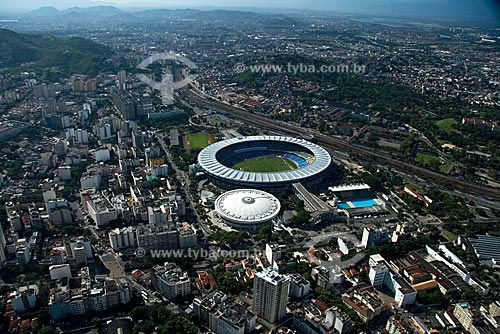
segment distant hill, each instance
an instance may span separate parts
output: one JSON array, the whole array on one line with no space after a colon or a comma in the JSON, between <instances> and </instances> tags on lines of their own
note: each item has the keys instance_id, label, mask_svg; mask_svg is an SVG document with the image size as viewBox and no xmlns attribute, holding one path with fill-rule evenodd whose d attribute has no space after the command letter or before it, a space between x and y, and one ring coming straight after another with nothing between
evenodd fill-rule
<instances>
[{"instance_id":1,"label":"distant hill","mask_svg":"<svg viewBox=\"0 0 500 334\"><path fill-rule=\"evenodd\" d=\"M35 10L25 14L26 16L39 17L47 17L59 15L62 13L59 10L54 7L50 6L45 6L47 7L41 7Z\"/></svg>"},{"instance_id":2,"label":"distant hill","mask_svg":"<svg viewBox=\"0 0 500 334\"><path fill-rule=\"evenodd\" d=\"M69 8L61 12L63 14L71 14L69 13L91 16L110 17L118 15L129 14L115 7L111 6L95 6L93 7L84 8L82 7L75 7Z\"/></svg>"},{"instance_id":3,"label":"distant hill","mask_svg":"<svg viewBox=\"0 0 500 334\"><path fill-rule=\"evenodd\" d=\"M53 20L57 20L60 22L71 22L75 20L90 22L115 20L129 20L134 19L134 16L122 10L112 6L75 7L68 8L64 10L59 10L51 6L47 7L42 7L38 9L21 15L21 18L28 18L31 20L35 20L39 22L49 22Z\"/></svg>"},{"instance_id":4,"label":"distant hill","mask_svg":"<svg viewBox=\"0 0 500 334\"><path fill-rule=\"evenodd\" d=\"M22 34L6 29L0 29L0 67L15 67L25 63L34 62L33 68L57 68L60 72L69 73L94 74L98 72L104 65L106 59L114 53L109 48L93 41L77 37L66 39L57 38L49 35L38 35Z\"/></svg>"}]
</instances>

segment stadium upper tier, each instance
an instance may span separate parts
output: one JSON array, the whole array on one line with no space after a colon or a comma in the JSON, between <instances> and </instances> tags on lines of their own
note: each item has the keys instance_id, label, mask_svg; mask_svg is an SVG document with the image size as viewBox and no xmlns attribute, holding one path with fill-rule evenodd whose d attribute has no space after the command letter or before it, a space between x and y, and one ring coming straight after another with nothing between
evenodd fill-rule
<instances>
[{"instance_id":1,"label":"stadium upper tier","mask_svg":"<svg viewBox=\"0 0 500 334\"><path fill-rule=\"evenodd\" d=\"M332 159L328 152L320 146L304 140L296 138L279 136L250 136L229 139L215 143L202 150L198 157L198 162L202 170L211 178L213 182L223 186L236 187L264 188L271 189L290 185L295 182L307 182L318 179L330 167ZM293 161L297 164L297 168L279 172L252 172L231 168L237 163L245 160L273 155L283 157Z\"/></svg>"}]
</instances>

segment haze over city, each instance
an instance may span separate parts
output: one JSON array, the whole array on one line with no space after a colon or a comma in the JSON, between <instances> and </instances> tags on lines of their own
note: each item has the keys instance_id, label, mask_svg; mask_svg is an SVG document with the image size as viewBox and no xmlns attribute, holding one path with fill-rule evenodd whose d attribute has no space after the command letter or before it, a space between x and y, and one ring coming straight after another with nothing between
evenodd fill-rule
<instances>
[{"instance_id":1,"label":"haze over city","mask_svg":"<svg viewBox=\"0 0 500 334\"><path fill-rule=\"evenodd\" d=\"M406 17L456 19L479 20L484 19L488 20L493 18L498 20L500 16L500 2L495 0L313 0L309 1L301 0L256 0L246 1L212 0L187 0L181 1L169 0L165 1L153 0L140 1L132 0L99 1L81 0L70 1L56 0L21 0L23 1L7 2L0 5L0 12L12 12L17 13L36 9L43 6L52 6L61 10L73 7L87 7L99 5L117 6L126 10L133 10L151 8L234 8L287 9L303 9L321 11L330 11L340 13L349 13Z\"/></svg>"},{"instance_id":2,"label":"haze over city","mask_svg":"<svg viewBox=\"0 0 500 334\"><path fill-rule=\"evenodd\" d=\"M440 334L500 334L500 29L498 0L289 0L207 1L113 0L109 1L21 0L0 3L0 333L47 334Z\"/></svg>"}]
</instances>

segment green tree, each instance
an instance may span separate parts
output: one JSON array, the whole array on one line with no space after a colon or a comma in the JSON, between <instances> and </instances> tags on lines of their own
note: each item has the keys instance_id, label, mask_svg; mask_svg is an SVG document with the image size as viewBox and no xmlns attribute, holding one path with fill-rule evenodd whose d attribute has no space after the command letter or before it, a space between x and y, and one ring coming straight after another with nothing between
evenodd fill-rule
<instances>
[{"instance_id":1,"label":"green tree","mask_svg":"<svg viewBox=\"0 0 500 334\"><path fill-rule=\"evenodd\" d=\"M38 332L38 334L58 334L57 330L54 327L50 326L43 326Z\"/></svg>"}]
</instances>

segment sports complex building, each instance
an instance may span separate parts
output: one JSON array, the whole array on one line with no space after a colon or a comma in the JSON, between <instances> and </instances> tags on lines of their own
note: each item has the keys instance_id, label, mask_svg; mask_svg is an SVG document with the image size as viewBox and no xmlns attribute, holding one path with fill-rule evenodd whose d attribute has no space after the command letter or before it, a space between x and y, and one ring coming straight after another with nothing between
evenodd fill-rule
<instances>
[{"instance_id":1,"label":"sports complex building","mask_svg":"<svg viewBox=\"0 0 500 334\"><path fill-rule=\"evenodd\" d=\"M198 163L200 167L212 183L222 188L246 188L263 189L275 193L282 189L289 188L293 183L300 182L305 185L310 186L321 183L326 177L332 161L331 157L327 151L321 147L305 140L296 138L279 136L250 136L229 139L212 144L201 151L198 156Z\"/></svg>"},{"instance_id":2,"label":"sports complex building","mask_svg":"<svg viewBox=\"0 0 500 334\"><path fill-rule=\"evenodd\" d=\"M350 184L348 185L342 185L334 187L329 187L329 191L334 195L334 201L335 205L339 210L344 212L349 218L354 218L354 219L380 216L388 214L388 213L385 207L385 202L371 191L370 186L366 184Z\"/></svg>"},{"instance_id":3,"label":"sports complex building","mask_svg":"<svg viewBox=\"0 0 500 334\"><path fill-rule=\"evenodd\" d=\"M261 190L253 189L238 189L229 191L219 196L215 202L215 209L220 218L228 225L235 229L252 233L258 232L262 226L271 224L273 220L277 217L280 211L281 207L279 200L273 195Z\"/></svg>"}]
</instances>

